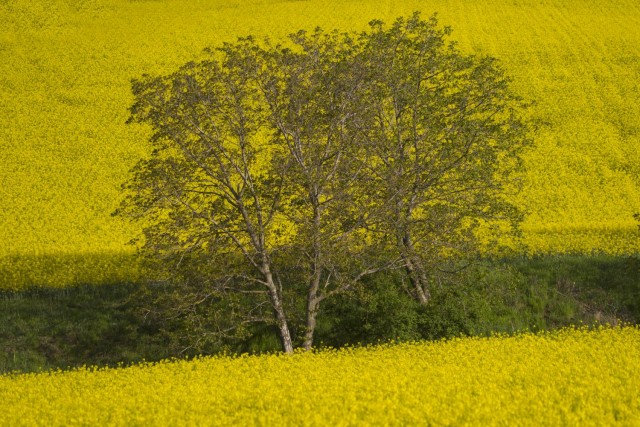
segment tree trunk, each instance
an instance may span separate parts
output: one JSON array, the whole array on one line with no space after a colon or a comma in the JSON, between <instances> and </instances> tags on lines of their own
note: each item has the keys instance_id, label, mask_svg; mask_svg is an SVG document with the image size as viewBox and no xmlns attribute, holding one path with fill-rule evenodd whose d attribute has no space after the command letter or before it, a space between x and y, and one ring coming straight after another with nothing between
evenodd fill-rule
<instances>
[{"instance_id":1,"label":"tree trunk","mask_svg":"<svg viewBox=\"0 0 640 427\"><path fill-rule=\"evenodd\" d=\"M313 243L313 259L311 265L311 276L308 287L306 316L307 316L305 333L303 346L306 351L312 348L318 310L320 302L318 295L321 280L322 270L322 249L320 243L321 225L321 215L322 209L319 202L318 190L315 186L310 193L310 201L313 206L314 215L313 218L312 239Z\"/></svg>"},{"instance_id":2,"label":"tree trunk","mask_svg":"<svg viewBox=\"0 0 640 427\"><path fill-rule=\"evenodd\" d=\"M276 322L278 329L284 353L293 353L293 345L291 335L289 330L288 323L281 297L277 287L273 280L273 277L268 265L264 267L264 274L267 285L271 304L276 318Z\"/></svg>"},{"instance_id":3,"label":"tree trunk","mask_svg":"<svg viewBox=\"0 0 640 427\"><path fill-rule=\"evenodd\" d=\"M417 265L418 263L411 260L411 256L403 256L405 267L411 283L415 291L418 302L423 305L427 305L430 299L430 293L428 289L428 280L424 271L424 269Z\"/></svg>"},{"instance_id":4,"label":"tree trunk","mask_svg":"<svg viewBox=\"0 0 640 427\"><path fill-rule=\"evenodd\" d=\"M320 278L318 274L318 277L314 279L308 290L307 303L307 313L306 328L304 337L303 348L306 350L310 350L313 345L313 339L316 326L316 320L320 302L320 298L318 296L319 280Z\"/></svg>"},{"instance_id":5,"label":"tree trunk","mask_svg":"<svg viewBox=\"0 0 640 427\"><path fill-rule=\"evenodd\" d=\"M431 296L428 287L428 279L425 271L419 259L417 259L409 232L405 232L401 240L401 253L405 268L415 292L417 301L423 305L427 305Z\"/></svg>"}]
</instances>

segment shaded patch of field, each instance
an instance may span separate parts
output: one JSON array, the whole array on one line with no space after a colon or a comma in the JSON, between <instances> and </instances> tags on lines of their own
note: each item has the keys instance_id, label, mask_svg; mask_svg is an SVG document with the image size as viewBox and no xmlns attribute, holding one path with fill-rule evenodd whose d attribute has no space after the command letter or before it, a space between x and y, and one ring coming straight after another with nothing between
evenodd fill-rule
<instances>
[{"instance_id":1,"label":"shaded patch of field","mask_svg":"<svg viewBox=\"0 0 640 427\"><path fill-rule=\"evenodd\" d=\"M111 285L120 283L135 282L141 281L143 276L140 264L135 254L126 252L114 253L101 253L69 254L59 253L39 255L11 255L0 257L0 290L9 291L18 291L35 288L55 288L72 287L89 284L94 285Z\"/></svg>"}]
</instances>

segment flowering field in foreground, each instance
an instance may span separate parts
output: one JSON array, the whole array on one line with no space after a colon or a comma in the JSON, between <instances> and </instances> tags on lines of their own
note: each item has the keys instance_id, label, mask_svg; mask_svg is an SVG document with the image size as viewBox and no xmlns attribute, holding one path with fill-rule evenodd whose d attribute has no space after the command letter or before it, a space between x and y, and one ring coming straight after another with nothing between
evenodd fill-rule
<instances>
[{"instance_id":1,"label":"flowering field in foreground","mask_svg":"<svg viewBox=\"0 0 640 427\"><path fill-rule=\"evenodd\" d=\"M0 376L0 425L349 425L353 424L446 425L640 425L640 330L636 327L597 330L566 330L540 335L524 334L513 337L467 338L431 343L415 343L296 354L292 356L275 355L233 358L217 357L93 371L89 369L41 374Z\"/></svg>"}]
</instances>

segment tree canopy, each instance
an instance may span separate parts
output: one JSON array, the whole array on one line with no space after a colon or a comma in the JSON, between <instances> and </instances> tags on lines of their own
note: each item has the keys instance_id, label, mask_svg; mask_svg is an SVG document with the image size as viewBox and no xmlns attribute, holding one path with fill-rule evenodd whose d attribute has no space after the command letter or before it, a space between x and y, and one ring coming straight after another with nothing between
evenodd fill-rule
<instances>
[{"instance_id":1,"label":"tree canopy","mask_svg":"<svg viewBox=\"0 0 640 427\"><path fill-rule=\"evenodd\" d=\"M250 323L275 324L285 352L291 352L297 344L310 349L322 300L360 285L364 277L389 269L401 269L411 283L411 295L422 304L429 304L431 277L445 265L476 257L482 245L478 229L497 222L517 226L522 216L509 197L518 187L522 151L532 142L522 113L527 105L510 90L509 80L496 59L462 54L447 38L451 29L439 27L435 16L425 21L417 13L388 25L372 20L369 30L360 33L299 31L282 45L249 37L207 51L205 59L189 63L166 76L144 76L132 82L134 101L129 122L151 126L153 151L136 165L125 187L126 195L118 212L141 220L144 232L138 246L147 259L187 289L199 289L198 297L181 301L216 306L212 336L238 330Z\"/></svg>"}]
</instances>

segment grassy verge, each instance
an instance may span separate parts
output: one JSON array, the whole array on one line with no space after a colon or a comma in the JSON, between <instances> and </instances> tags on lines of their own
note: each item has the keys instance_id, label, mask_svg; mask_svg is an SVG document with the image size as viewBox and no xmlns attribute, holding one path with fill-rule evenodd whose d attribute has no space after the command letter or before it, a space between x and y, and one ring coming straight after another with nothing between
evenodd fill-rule
<instances>
[{"instance_id":1,"label":"grassy verge","mask_svg":"<svg viewBox=\"0 0 640 427\"><path fill-rule=\"evenodd\" d=\"M157 359L170 356L163 349L163 339L152 325L146 324L139 315L133 299L137 286L129 284L103 286L92 286L88 285L62 289L35 289L19 292L1 292L0 300L0 371L32 371L88 365L114 365L148 359Z\"/></svg>"},{"instance_id":2,"label":"grassy verge","mask_svg":"<svg viewBox=\"0 0 640 427\"><path fill-rule=\"evenodd\" d=\"M496 332L512 333L523 330L546 330L573 324L614 323L620 320L640 324L640 259L635 257L587 256L550 256L526 259L514 259L482 264L469 269L460 278L434 286L432 305L422 308L406 297L399 276L388 275L377 277L360 290L325 305L321 324L318 329L317 342L332 346L388 340L434 339L462 335L489 335ZM39 288L17 292L3 291L0 295L0 371L34 371L88 365L111 365L178 356L185 339L184 323L151 321L144 317L145 300L140 297L140 285L124 284L102 286L85 285L61 289ZM256 329L253 335L230 349L254 352L278 349L270 327ZM204 349L208 353L219 351L221 346L212 344Z\"/></svg>"}]
</instances>

